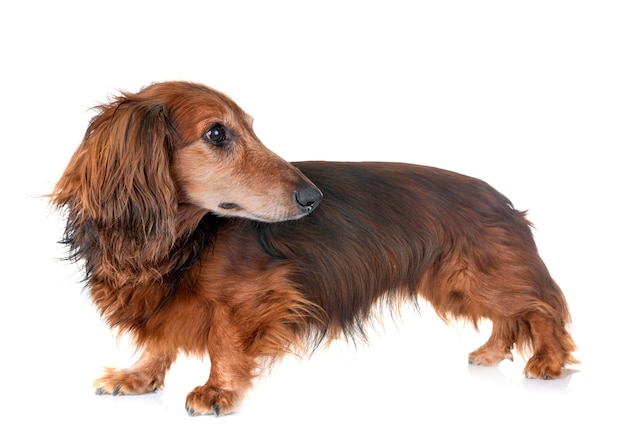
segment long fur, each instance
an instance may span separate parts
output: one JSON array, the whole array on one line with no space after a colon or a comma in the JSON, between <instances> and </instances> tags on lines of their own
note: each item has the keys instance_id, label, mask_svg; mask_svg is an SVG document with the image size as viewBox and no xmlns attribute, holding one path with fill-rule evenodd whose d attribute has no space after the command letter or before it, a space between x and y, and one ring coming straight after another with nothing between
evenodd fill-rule
<instances>
[{"instance_id":1,"label":"long fur","mask_svg":"<svg viewBox=\"0 0 626 441\"><path fill-rule=\"evenodd\" d=\"M286 162L264 147L252 130L252 120L231 99L216 91L194 83L170 82L152 85L135 94L125 93L100 108L53 193L51 203L67 212L65 239L73 259L84 263L87 286L104 319L111 327L131 335L143 354L131 369L110 369L94 384L99 394L131 394L151 392L162 386L166 372L180 352L211 356L209 380L188 394L186 406L191 415L228 413L234 410L251 384L262 358L273 360L326 338L364 335L374 304L426 298L444 320L493 321L493 332L486 344L469 355L470 363L492 365L511 358L514 346L530 354L524 373L530 378L556 378L567 363L574 363L575 344L567 330L570 318L565 298L538 254L527 219L506 198L481 180L430 167L395 163Z\"/></svg>"}]
</instances>

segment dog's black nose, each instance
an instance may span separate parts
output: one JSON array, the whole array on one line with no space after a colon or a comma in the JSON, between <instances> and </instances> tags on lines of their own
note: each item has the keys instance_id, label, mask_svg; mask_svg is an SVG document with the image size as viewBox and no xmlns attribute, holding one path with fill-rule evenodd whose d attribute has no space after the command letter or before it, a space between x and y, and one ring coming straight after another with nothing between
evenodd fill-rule
<instances>
[{"instance_id":1,"label":"dog's black nose","mask_svg":"<svg viewBox=\"0 0 626 441\"><path fill-rule=\"evenodd\" d=\"M323 198L322 192L316 187L311 185L298 189L294 193L294 197L296 202L300 208L303 212L308 213L314 210Z\"/></svg>"}]
</instances>

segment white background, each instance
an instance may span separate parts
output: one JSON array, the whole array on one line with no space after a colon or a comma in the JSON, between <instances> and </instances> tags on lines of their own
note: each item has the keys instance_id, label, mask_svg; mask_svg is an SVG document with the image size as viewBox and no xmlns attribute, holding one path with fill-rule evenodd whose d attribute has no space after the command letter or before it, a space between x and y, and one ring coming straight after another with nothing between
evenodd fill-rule
<instances>
[{"instance_id":1,"label":"white background","mask_svg":"<svg viewBox=\"0 0 626 441\"><path fill-rule=\"evenodd\" d=\"M626 16L623 2L593 1L330 2L223 1L73 2L57 1L5 2L0 7L0 82L2 249L0 403L0 439L18 439L254 439L565 439L574 435L588 439L623 439L624 289L624 148L626 144ZM302 361L289 358L259 379L237 414L222 418L185 416L185 393L207 380L209 362L182 358L174 365L163 392L141 397L97 397L90 388L102 365L129 366L134 354L105 328L82 289L76 267L60 261L62 220L38 196L50 192L84 133L93 107L121 89L135 91L151 82L175 79L199 81L227 93L255 118L256 131L267 146L289 160L395 160L437 166L480 177L507 195L519 209L529 209L540 251L570 303L581 364L567 371L562 379L547 382L522 379L523 360L502 363L498 368L467 367L466 355L488 338L488 324L481 334L466 326L447 327L423 304L421 315L407 310L402 319L377 328L369 345L338 343Z\"/></svg>"}]
</instances>

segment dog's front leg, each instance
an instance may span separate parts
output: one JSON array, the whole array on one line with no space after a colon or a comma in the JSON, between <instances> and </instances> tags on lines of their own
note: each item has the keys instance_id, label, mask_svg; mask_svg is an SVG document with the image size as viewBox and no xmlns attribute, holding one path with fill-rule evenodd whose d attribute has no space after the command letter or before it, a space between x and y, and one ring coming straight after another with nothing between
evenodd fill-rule
<instances>
[{"instance_id":1,"label":"dog's front leg","mask_svg":"<svg viewBox=\"0 0 626 441\"><path fill-rule=\"evenodd\" d=\"M94 386L97 394L127 395L149 393L154 392L163 386L165 375L170 366L175 360L178 352L174 350L166 350L148 345L147 349L143 353L138 361L129 369L120 369L106 368L103 376L94 382Z\"/></svg>"},{"instance_id":2,"label":"dog's front leg","mask_svg":"<svg viewBox=\"0 0 626 441\"><path fill-rule=\"evenodd\" d=\"M209 414L222 415L232 413L240 402L247 389L252 385L253 373L257 365L253 355L246 353L245 348L246 335L242 333L241 326L236 326L232 321L232 315L225 311L216 311L213 317L209 334L208 349L211 361L211 367L209 379L204 385L197 387L187 395L186 406L189 415L194 416Z\"/></svg>"}]
</instances>

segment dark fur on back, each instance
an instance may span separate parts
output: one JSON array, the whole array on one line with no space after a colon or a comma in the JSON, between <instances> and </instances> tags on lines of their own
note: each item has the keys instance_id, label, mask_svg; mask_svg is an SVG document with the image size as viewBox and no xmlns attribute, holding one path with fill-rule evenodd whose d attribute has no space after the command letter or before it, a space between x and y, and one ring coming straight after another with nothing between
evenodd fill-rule
<instances>
[{"instance_id":1,"label":"dark fur on back","mask_svg":"<svg viewBox=\"0 0 626 441\"><path fill-rule=\"evenodd\" d=\"M509 200L480 180L433 168L400 164L342 163L313 162L294 164L315 182L320 183L325 196L323 206L307 217L297 221L262 225L257 228L270 256L280 256L292 264L295 269L291 277L307 298L325 311L328 321L326 325L349 334L363 329L362 322L368 318L372 305L383 297L395 298L400 293L409 298L421 293L427 298L442 295L429 292L431 287L421 281L426 273L439 273L442 266L458 261L458 267L450 270L450 274L462 276L471 260L487 276L500 277L502 270L517 272L517 268L501 268L499 256L481 251L486 237L503 242L501 246L515 245L535 252L528 223L523 214L514 209ZM475 323L495 312L484 311L479 315L463 306L474 293L457 290L447 293L446 298L433 302L438 312L444 317L468 319ZM548 299L556 309L563 309L562 299Z\"/></svg>"}]
</instances>

